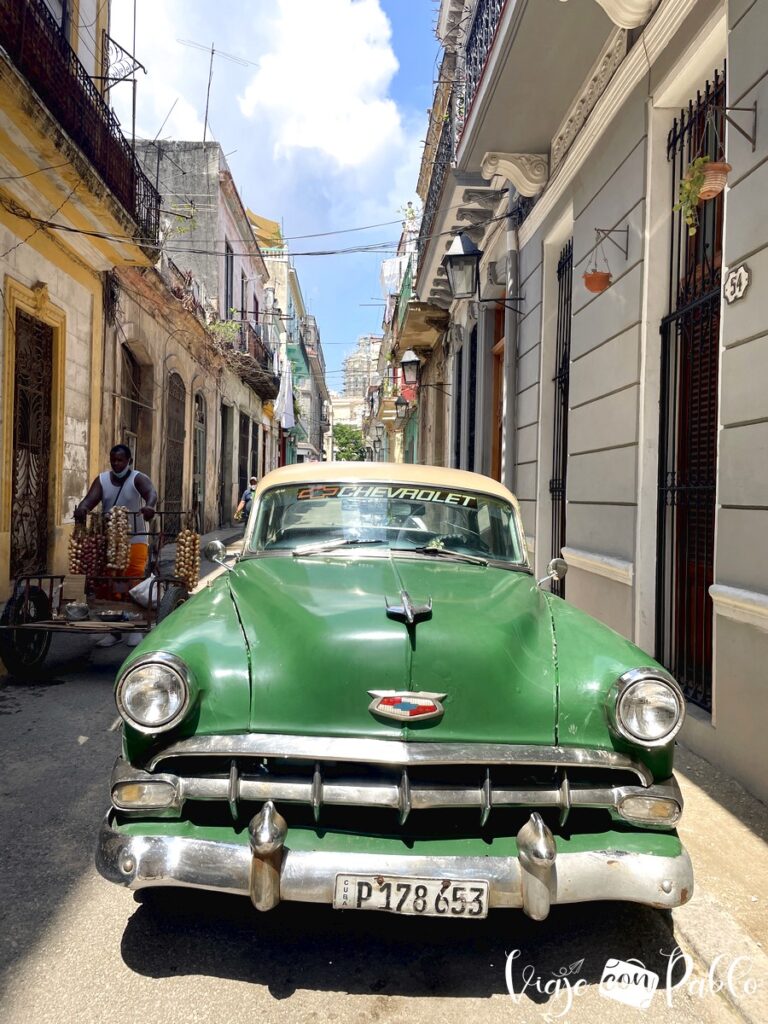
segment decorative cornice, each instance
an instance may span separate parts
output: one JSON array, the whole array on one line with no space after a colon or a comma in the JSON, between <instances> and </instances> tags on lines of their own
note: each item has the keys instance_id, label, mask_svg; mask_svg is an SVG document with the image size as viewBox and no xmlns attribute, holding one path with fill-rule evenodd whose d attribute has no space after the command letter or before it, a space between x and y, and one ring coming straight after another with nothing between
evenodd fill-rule
<instances>
[{"instance_id":1,"label":"decorative cornice","mask_svg":"<svg viewBox=\"0 0 768 1024\"><path fill-rule=\"evenodd\" d=\"M481 209L476 209L469 207L460 207L457 211L457 216L460 221L465 221L474 226L481 226L485 227L490 223L489 213Z\"/></svg>"},{"instance_id":2,"label":"decorative cornice","mask_svg":"<svg viewBox=\"0 0 768 1024\"><path fill-rule=\"evenodd\" d=\"M625 29L633 29L641 26L648 21L657 0L596 0L613 22L618 26ZM568 0L561 0L562 3Z\"/></svg>"},{"instance_id":3,"label":"decorative cornice","mask_svg":"<svg viewBox=\"0 0 768 1024\"><path fill-rule=\"evenodd\" d=\"M487 210L492 210L499 201L499 196L498 192L492 189L478 189L470 188L464 190L462 194L462 202L466 204L476 204Z\"/></svg>"},{"instance_id":4,"label":"decorative cornice","mask_svg":"<svg viewBox=\"0 0 768 1024\"><path fill-rule=\"evenodd\" d=\"M632 29L640 27L648 21L657 0L596 0L613 22L618 26L625 29Z\"/></svg>"},{"instance_id":5,"label":"decorative cornice","mask_svg":"<svg viewBox=\"0 0 768 1024\"><path fill-rule=\"evenodd\" d=\"M716 613L725 618L753 626L768 632L768 594L717 584L712 584L709 591Z\"/></svg>"},{"instance_id":6,"label":"decorative cornice","mask_svg":"<svg viewBox=\"0 0 768 1024\"><path fill-rule=\"evenodd\" d=\"M629 586L633 585L634 571L634 563L629 561L597 553L569 547L563 547L562 554L569 567L586 571Z\"/></svg>"},{"instance_id":7,"label":"decorative cornice","mask_svg":"<svg viewBox=\"0 0 768 1024\"><path fill-rule=\"evenodd\" d=\"M575 138L625 56L627 51L627 30L620 28L614 32L595 63L581 88L575 101L553 139L551 149L551 168L553 174L561 163Z\"/></svg>"},{"instance_id":8,"label":"decorative cornice","mask_svg":"<svg viewBox=\"0 0 768 1024\"><path fill-rule=\"evenodd\" d=\"M665 0L659 7L651 21L643 31L642 43L635 44L617 70L581 131L575 139L560 168L520 229L520 248L527 244L555 207L607 129L612 123L634 88L647 75L649 62L653 64L666 47L695 5L697 0Z\"/></svg>"},{"instance_id":9,"label":"decorative cornice","mask_svg":"<svg viewBox=\"0 0 768 1024\"><path fill-rule=\"evenodd\" d=\"M483 158L481 166L481 175L490 181L493 188L502 188L508 180L521 195L529 197L538 195L546 185L549 174L549 162L546 154L512 154L496 152L488 152Z\"/></svg>"}]
</instances>

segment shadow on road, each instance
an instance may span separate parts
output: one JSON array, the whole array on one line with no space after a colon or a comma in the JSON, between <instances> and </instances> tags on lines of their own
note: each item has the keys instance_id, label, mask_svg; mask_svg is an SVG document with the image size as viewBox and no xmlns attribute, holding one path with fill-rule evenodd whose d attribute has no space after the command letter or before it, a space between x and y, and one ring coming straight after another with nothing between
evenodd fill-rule
<instances>
[{"instance_id":1,"label":"shadow on road","mask_svg":"<svg viewBox=\"0 0 768 1024\"><path fill-rule=\"evenodd\" d=\"M116 668L124 656L117 647L91 655L92 643L85 645L59 644L44 680L26 684L7 676L0 678L0 992L40 942L82 877L93 872L93 851L100 818L107 805L109 772L119 748L119 736L108 729L116 714L112 693Z\"/></svg>"},{"instance_id":2,"label":"shadow on road","mask_svg":"<svg viewBox=\"0 0 768 1024\"><path fill-rule=\"evenodd\" d=\"M143 901L127 924L122 943L122 959L131 970L148 977L203 975L264 985L275 999L289 998L298 990L428 997L487 997L506 993L505 966L507 955L516 949L521 951L513 972L516 992L523 990L523 968L531 964L541 987L568 973L571 987L582 977L590 985L599 983L607 958L636 959L660 975L659 990L666 988L667 955L676 947L669 917L651 909L628 904L606 903L554 908L547 922L535 923L517 911L494 911L488 919L474 924L426 919L404 919L384 914L341 912L311 904L284 904L264 915L258 914L244 898L178 890L155 890L137 897ZM523 998L543 1005L557 996L537 989L533 980Z\"/></svg>"}]
</instances>

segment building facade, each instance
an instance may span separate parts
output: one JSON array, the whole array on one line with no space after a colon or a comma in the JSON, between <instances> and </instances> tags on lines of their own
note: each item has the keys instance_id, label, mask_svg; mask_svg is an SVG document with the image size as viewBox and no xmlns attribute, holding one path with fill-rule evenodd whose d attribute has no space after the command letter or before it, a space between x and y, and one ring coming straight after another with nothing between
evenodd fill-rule
<instances>
[{"instance_id":1,"label":"building facade","mask_svg":"<svg viewBox=\"0 0 768 1024\"><path fill-rule=\"evenodd\" d=\"M323 459L326 446L325 435L330 427L330 399L326 381L324 356L316 319L308 313L296 269L278 223L247 211L262 250L270 275L270 298L275 323L279 323L281 350L289 376L282 382L280 420L283 433L283 464Z\"/></svg>"},{"instance_id":2,"label":"building facade","mask_svg":"<svg viewBox=\"0 0 768 1024\"><path fill-rule=\"evenodd\" d=\"M227 525L251 475L261 476L279 463L280 432L271 410L280 390L279 323L267 308L269 271L219 143L215 142L162 142L138 141L137 152L146 171L156 183L163 198L163 255L183 278L182 284L204 311L213 339L232 373L222 377L217 394L194 414L216 425L218 464L213 477L203 472L201 457L192 456L194 468L187 468L190 456L182 444L182 402L186 417L192 416L192 386L164 360L160 391L171 393L180 413L175 417L179 437L162 440L167 456L162 462L162 498L168 507L179 507L189 500L195 508L203 508L202 521L211 523L210 501L215 496L216 524Z\"/></svg>"},{"instance_id":3,"label":"building facade","mask_svg":"<svg viewBox=\"0 0 768 1024\"><path fill-rule=\"evenodd\" d=\"M682 683L690 709L683 740L724 767L760 797L768 798L760 751L768 714L762 667L768 657L768 500L764 468L768 451L768 399L760 381L768 353L761 276L768 266L768 221L756 215L768 177L768 134L760 111L768 102L766 49L755 42L768 34L767 0L574 0L554 5L505 0L442 0L438 32L456 70L450 93L437 95L420 186L425 204L413 307L426 304L429 317L447 316L447 328L425 339L406 329L400 341L419 352L422 383L442 382L450 394L442 409L430 409L420 395L420 443L434 460L495 475L517 492L538 577L552 556L563 554L570 567L562 592L566 599L592 613L660 659ZM460 232L478 249L479 285L471 297L455 299L446 272L445 251ZM678 205L705 164L727 163L727 188L686 208Z\"/></svg>"},{"instance_id":4,"label":"building facade","mask_svg":"<svg viewBox=\"0 0 768 1024\"><path fill-rule=\"evenodd\" d=\"M67 571L67 541L73 525L73 510L100 469L101 397L105 379L104 340L106 273L116 266L151 267L158 252L159 195L143 172L103 95L109 71L108 4L81 0L74 18L69 4L26 0L1 0L0 7L0 294L3 308L0 320L0 362L3 382L0 403L0 444L2 452L0 495L0 596L8 595L11 579L25 573Z\"/></svg>"}]
</instances>

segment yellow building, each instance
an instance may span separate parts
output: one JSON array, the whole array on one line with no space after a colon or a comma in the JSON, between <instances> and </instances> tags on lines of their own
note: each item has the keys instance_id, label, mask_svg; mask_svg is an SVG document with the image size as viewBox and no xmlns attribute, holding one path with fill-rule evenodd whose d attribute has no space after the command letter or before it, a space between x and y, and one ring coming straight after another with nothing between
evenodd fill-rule
<instances>
[{"instance_id":1,"label":"yellow building","mask_svg":"<svg viewBox=\"0 0 768 1024\"><path fill-rule=\"evenodd\" d=\"M0 402L0 597L8 593L11 580L23 574L66 571L66 549L74 505L82 498L91 479L100 471L99 438L102 413L104 321L110 310L105 272L116 266L151 266L156 251L159 215L159 196L141 170L101 92L108 70L108 4L92 0L45 3L41 0L0 0L0 364L2 371Z\"/></svg>"}]
</instances>

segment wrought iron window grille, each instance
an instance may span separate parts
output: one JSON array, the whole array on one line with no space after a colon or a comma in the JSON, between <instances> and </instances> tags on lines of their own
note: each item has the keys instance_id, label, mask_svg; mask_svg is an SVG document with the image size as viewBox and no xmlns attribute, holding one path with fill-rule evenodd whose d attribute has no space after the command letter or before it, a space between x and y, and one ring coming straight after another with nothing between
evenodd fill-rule
<instances>
[{"instance_id":1,"label":"wrought iron window grille","mask_svg":"<svg viewBox=\"0 0 768 1024\"><path fill-rule=\"evenodd\" d=\"M656 656L677 678L687 699L709 711L712 705L712 648L714 611L708 589L714 580L714 533L717 459L718 379L724 208L722 193L701 206L696 234L690 236L681 212L671 215L669 313L661 321L661 361L657 529L656 623ZM717 72L674 121L668 140L667 154L671 169L672 203L691 160L703 155L714 161L725 161L724 137L727 114L725 70Z\"/></svg>"}]
</instances>

